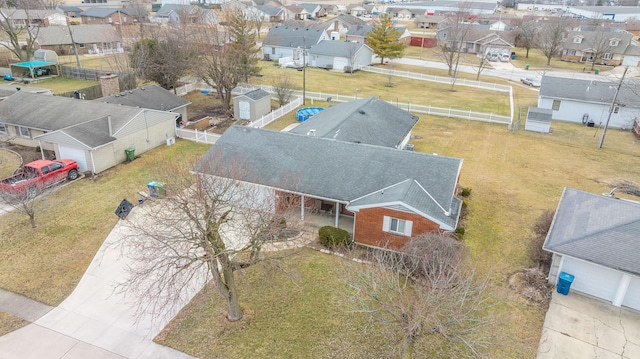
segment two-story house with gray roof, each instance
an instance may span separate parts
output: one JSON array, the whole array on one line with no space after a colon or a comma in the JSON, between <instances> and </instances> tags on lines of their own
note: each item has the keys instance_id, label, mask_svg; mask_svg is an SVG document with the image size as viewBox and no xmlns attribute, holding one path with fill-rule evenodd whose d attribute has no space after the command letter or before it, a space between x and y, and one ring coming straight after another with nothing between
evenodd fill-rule
<instances>
[{"instance_id":1,"label":"two-story house with gray roof","mask_svg":"<svg viewBox=\"0 0 640 359\"><path fill-rule=\"evenodd\" d=\"M41 148L54 151L57 158L66 158L75 160L82 171L98 173L126 160L125 150L132 147L137 155L159 146L167 144L167 140L175 136L175 121L178 114L166 111L161 111L102 102L79 100L65 97L36 94L19 91L0 102L0 137L13 143L21 145Z\"/></svg>"},{"instance_id":2,"label":"two-story house with gray roof","mask_svg":"<svg viewBox=\"0 0 640 359\"><path fill-rule=\"evenodd\" d=\"M573 31L569 32L563 45L561 60L566 61L590 64L594 63L599 64L616 66L622 64L626 50L631 44L633 35L625 31L605 31L604 29L596 31Z\"/></svg>"},{"instance_id":3,"label":"two-story house with gray roof","mask_svg":"<svg viewBox=\"0 0 640 359\"><path fill-rule=\"evenodd\" d=\"M255 128L231 126L193 168L196 173L227 178L238 171L229 171L235 166L242 166L246 171L242 171L241 178L232 178L244 183L258 186L265 196L299 203L301 220L319 208L333 214L336 228L343 220L350 220L348 229L352 234L355 242L362 245L400 249L412 237L428 231L453 231L457 227L462 201L456 196L462 163L461 159L409 151L403 151L392 148ZM277 211L279 206L275 203L272 211Z\"/></svg>"},{"instance_id":4,"label":"two-story house with gray roof","mask_svg":"<svg viewBox=\"0 0 640 359\"><path fill-rule=\"evenodd\" d=\"M542 77L537 107L553 110L552 119L557 120L585 124L591 121L597 126L604 126L610 110L613 99L616 94L618 82L589 80L548 76ZM624 129L631 129L636 118L640 118L640 104L637 100L637 95L635 90L640 84L637 80L627 78L621 87L612 111L609 126Z\"/></svg>"},{"instance_id":5,"label":"two-story house with gray roof","mask_svg":"<svg viewBox=\"0 0 640 359\"><path fill-rule=\"evenodd\" d=\"M309 66L336 70L337 71L345 71L357 69L371 64L373 57L373 50L368 46L362 43L325 40L310 48L308 52L309 57L308 62Z\"/></svg>"},{"instance_id":6,"label":"two-story house with gray roof","mask_svg":"<svg viewBox=\"0 0 640 359\"><path fill-rule=\"evenodd\" d=\"M549 274L549 282L557 284L560 273L564 272L574 276L571 289L605 300L616 306L626 306L640 311L640 203L598 194L589 193L565 187L546 239L543 248L553 254L552 264Z\"/></svg>"},{"instance_id":7,"label":"two-story house with gray roof","mask_svg":"<svg viewBox=\"0 0 640 359\"><path fill-rule=\"evenodd\" d=\"M264 39L262 45L262 52L264 60L276 60L282 58L292 58L293 62L298 62L302 60L303 56L302 49L309 49L323 40L329 40L329 37L324 29L320 28L297 27L293 27L276 25L270 28L268 34Z\"/></svg>"}]
</instances>

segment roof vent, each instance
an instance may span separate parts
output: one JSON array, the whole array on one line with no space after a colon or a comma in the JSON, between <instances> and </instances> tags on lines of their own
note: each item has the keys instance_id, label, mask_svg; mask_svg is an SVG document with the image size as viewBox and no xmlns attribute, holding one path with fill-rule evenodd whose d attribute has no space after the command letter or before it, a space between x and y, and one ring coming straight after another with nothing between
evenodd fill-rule
<instances>
[{"instance_id":1,"label":"roof vent","mask_svg":"<svg viewBox=\"0 0 640 359\"><path fill-rule=\"evenodd\" d=\"M364 114L365 114L365 111L361 109L357 111L359 112L357 113Z\"/></svg>"},{"instance_id":2,"label":"roof vent","mask_svg":"<svg viewBox=\"0 0 640 359\"><path fill-rule=\"evenodd\" d=\"M315 129L311 129L307 132L307 136L315 137L316 130Z\"/></svg>"}]
</instances>

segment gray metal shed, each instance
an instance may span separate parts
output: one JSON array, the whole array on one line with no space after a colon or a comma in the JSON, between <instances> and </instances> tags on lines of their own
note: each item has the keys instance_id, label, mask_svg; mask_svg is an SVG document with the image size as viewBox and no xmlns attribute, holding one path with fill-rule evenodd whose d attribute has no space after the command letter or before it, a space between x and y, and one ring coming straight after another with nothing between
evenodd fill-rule
<instances>
[{"instance_id":1,"label":"gray metal shed","mask_svg":"<svg viewBox=\"0 0 640 359\"><path fill-rule=\"evenodd\" d=\"M525 130L544 133L549 133L550 129L553 111L550 109L546 109L535 107L529 107L528 110L525 127Z\"/></svg>"},{"instance_id":2,"label":"gray metal shed","mask_svg":"<svg viewBox=\"0 0 640 359\"><path fill-rule=\"evenodd\" d=\"M269 93L262 89L256 89L235 97L234 98L234 118L237 120L243 120L254 121L271 112L271 97Z\"/></svg>"}]
</instances>

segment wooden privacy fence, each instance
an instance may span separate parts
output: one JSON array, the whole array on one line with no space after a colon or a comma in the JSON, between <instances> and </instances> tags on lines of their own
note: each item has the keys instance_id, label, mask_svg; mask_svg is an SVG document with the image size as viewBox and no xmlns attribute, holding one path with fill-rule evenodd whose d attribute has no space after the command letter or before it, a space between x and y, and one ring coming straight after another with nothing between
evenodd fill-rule
<instances>
[{"instance_id":1,"label":"wooden privacy fence","mask_svg":"<svg viewBox=\"0 0 640 359\"><path fill-rule=\"evenodd\" d=\"M56 96L67 97L75 97L75 92L77 91L81 99L88 100L92 100L103 97L102 94L102 90L100 85L96 85L76 90L76 91L71 91L63 93L55 94Z\"/></svg>"},{"instance_id":2,"label":"wooden privacy fence","mask_svg":"<svg viewBox=\"0 0 640 359\"><path fill-rule=\"evenodd\" d=\"M61 76L70 78L86 80L93 81L98 81L101 76L112 74L117 75L120 77L125 77L129 76L129 74L111 71L107 71L95 69L80 68L76 67L66 66L60 66Z\"/></svg>"}]
</instances>

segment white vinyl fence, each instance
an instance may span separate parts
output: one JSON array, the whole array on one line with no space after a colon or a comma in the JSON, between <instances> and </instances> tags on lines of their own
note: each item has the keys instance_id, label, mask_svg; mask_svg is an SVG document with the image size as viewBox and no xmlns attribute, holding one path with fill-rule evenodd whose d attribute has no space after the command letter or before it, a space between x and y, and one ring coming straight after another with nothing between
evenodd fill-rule
<instances>
[{"instance_id":1,"label":"white vinyl fence","mask_svg":"<svg viewBox=\"0 0 640 359\"><path fill-rule=\"evenodd\" d=\"M183 139L186 139L200 143L214 144L221 136L220 134L211 133L204 131L194 130L182 128L176 128L176 136Z\"/></svg>"}]
</instances>

